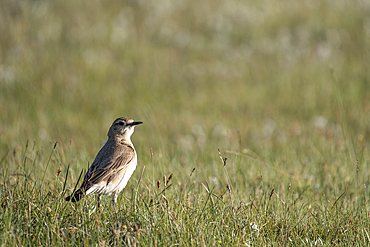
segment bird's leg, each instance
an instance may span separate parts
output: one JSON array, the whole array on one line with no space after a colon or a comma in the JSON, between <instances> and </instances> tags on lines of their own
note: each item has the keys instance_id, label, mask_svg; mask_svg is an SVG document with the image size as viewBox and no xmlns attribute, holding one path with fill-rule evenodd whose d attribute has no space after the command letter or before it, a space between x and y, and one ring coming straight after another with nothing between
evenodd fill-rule
<instances>
[{"instance_id":1,"label":"bird's leg","mask_svg":"<svg viewBox=\"0 0 370 247\"><path fill-rule=\"evenodd\" d=\"M100 208L101 199L99 194L98 196L97 194L98 206L96 207Z\"/></svg>"},{"instance_id":2,"label":"bird's leg","mask_svg":"<svg viewBox=\"0 0 370 247\"><path fill-rule=\"evenodd\" d=\"M113 200L114 208L117 221L117 226L119 230L119 223L117 211L116 207L116 203L118 194L115 194Z\"/></svg>"}]
</instances>

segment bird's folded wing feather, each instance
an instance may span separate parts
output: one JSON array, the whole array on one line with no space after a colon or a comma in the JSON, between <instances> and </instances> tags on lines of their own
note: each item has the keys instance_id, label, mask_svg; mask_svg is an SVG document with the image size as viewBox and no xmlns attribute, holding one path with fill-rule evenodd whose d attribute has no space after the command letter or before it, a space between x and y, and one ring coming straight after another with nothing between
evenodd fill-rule
<instances>
[{"instance_id":1,"label":"bird's folded wing feather","mask_svg":"<svg viewBox=\"0 0 370 247\"><path fill-rule=\"evenodd\" d=\"M128 166L133 159L135 154L133 148L128 146L121 150L120 155L115 156L113 155L108 155L104 156L99 160L94 160L93 164L92 164L84 178L83 183L81 187L86 191L92 186L103 182L109 182L112 178L118 174L118 172L122 172L122 170L127 170Z\"/></svg>"}]
</instances>

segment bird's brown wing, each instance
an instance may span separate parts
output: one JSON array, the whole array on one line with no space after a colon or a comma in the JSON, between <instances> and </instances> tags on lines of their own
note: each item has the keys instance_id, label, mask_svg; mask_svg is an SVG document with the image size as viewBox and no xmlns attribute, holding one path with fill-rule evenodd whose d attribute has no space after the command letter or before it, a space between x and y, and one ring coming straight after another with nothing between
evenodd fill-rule
<instances>
[{"instance_id":1,"label":"bird's brown wing","mask_svg":"<svg viewBox=\"0 0 370 247\"><path fill-rule=\"evenodd\" d=\"M112 155L102 155L100 159L94 161L85 176L83 183L81 187L84 191L86 191L95 184L98 184L102 182L106 182L108 184L119 172L128 168L128 164L134 159L135 154L134 149L130 146L126 146L121 148L118 155L113 152ZM97 157L100 155L98 153Z\"/></svg>"}]
</instances>

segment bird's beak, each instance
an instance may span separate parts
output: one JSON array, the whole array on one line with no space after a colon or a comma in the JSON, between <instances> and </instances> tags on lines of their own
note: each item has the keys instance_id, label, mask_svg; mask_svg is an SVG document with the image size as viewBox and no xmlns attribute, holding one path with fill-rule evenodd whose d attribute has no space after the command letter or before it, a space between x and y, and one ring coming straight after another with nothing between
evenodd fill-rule
<instances>
[{"instance_id":1,"label":"bird's beak","mask_svg":"<svg viewBox=\"0 0 370 247\"><path fill-rule=\"evenodd\" d=\"M138 122L133 122L126 125L133 126L138 125L144 123L140 121L136 121Z\"/></svg>"}]
</instances>

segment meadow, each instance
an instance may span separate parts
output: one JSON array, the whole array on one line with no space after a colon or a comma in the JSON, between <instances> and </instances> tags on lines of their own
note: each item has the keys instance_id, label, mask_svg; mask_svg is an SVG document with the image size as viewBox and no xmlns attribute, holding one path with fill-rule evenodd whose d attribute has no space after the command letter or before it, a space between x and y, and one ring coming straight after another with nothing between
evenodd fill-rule
<instances>
[{"instance_id":1,"label":"meadow","mask_svg":"<svg viewBox=\"0 0 370 247\"><path fill-rule=\"evenodd\" d=\"M283 1L195 0L81 1L63 0L47 1L1 0L0 5L0 230L1 246L308 246L370 246L370 166L370 5L368 1L324 0ZM81 178L99 150L114 119L123 115L145 123L137 127L132 137L138 156L138 167L118 200L120 227L117 229L111 196L102 198L102 208L96 209L97 199L90 195L76 205L63 200L81 183Z\"/></svg>"}]
</instances>

